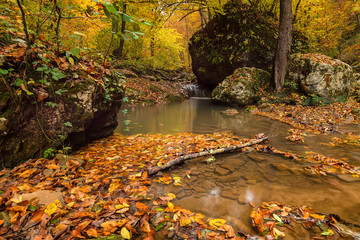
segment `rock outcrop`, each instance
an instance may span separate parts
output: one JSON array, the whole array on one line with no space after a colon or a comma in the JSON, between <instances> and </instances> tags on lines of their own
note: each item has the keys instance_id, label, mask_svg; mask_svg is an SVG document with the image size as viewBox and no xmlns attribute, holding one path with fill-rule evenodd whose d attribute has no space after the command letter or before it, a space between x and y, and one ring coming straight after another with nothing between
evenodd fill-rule
<instances>
[{"instance_id":1,"label":"rock outcrop","mask_svg":"<svg viewBox=\"0 0 360 240\"><path fill-rule=\"evenodd\" d=\"M211 90L213 89L236 69L242 67L256 67L268 71L272 64L277 36L278 27L273 17L266 13L236 1L231 1L224 5L224 13L215 15L213 19L207 24L205 28L200 30L193 35L190 41L189 48L192 60L192 69L198 80L198 83ZM293 39L292 50L296 52L305 47L305 38L300 33L293 31Z\"/></svg>"},{"instance_id":2,"label":"rock outcrop","mask_svg":"<svg viewBox=\"0 0 360 240\"><path fill-rule=\"evenodd\" d=\"M260 98L260 91L265 89L269 86L270 80L270 74L262 69L244 67L235 70L234 74L229 76L220 84L213 90L212 95L212 100L216 102L224 103L228 105L235 106L242 106L256 103Z\"/></svg>"},{"instance_id":3,"label":"rock outcrop","mask_svg":"<svg viewBox=\"0 0 360 240\"><path fill-rule=\"evenodd\" d=\"M349 65L339 60L331 58L327 56L318 54L293 54L291 57L291 61L289 71L290 78L301 86L302 90L308 95L315 94L322 97L332 97L345 94L347 95L353 88L353 70Z\"/></svg>"},{"instance_id":4,"label":"rock outcrop","mask_svg":"<svg viewBox=\"0 0 360 240\"><path fill-rule=\"evenodd\" d=\"M43 95L44 99L36 101L30 96L19 102L14 101L10 96L6 98L0 106L0 158L4 167L13 167L30 158L37 157L42 157L45 150L68 147L76 148L98 138L109 136L117 126L117 114L120 108L124 93L123 80L113 72L108 74L103 74L103 79L98 82L89 78L86 80L74 81L72 87L67 87L68 90L58 94L47 94L43 88ZM34 92L42 88L34 88ZM7 95L3 91L0 96ZM58 83L63 87L65 83Z\"/></svg>"}]
</instances>

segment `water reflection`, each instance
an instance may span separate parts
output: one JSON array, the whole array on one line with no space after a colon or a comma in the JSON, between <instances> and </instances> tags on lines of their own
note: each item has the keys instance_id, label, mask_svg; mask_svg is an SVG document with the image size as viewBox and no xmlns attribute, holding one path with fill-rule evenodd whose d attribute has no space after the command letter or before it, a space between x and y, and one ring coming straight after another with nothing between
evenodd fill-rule
<instances>
[{"instance_id":1,"label":"water reflection","mask_svg":"<svg viewBox=\"0 0 360 240\"><path fill-rule=\"evenodd\" d=\"M240 114L233 116L226 115L221 112L229 108L228 107L211 104L210 98L194 98L180 103L172 103L155 105L144 107L140 106L128 107L128 113L124 115L121 111L118 117L119 125L115 132L121 133L125 135L143 133L172 133L183 132L206 133L217 131L222 131L226 130L233 131L240 136L245 137L250 137L260 132L264 132L273 136L277 135L281 132L286 133L288 126L279 122L273 121L263 117L251 115L244 109L238 109ZM125 130L124 120L131 120L130 131L126 132Z\"/></svg>"}]
</instances>

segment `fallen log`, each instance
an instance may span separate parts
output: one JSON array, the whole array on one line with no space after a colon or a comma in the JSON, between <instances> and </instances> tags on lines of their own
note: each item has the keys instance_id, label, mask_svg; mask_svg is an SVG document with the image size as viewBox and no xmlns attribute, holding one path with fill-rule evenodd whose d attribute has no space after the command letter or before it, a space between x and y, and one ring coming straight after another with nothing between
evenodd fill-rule
<instances>
[{"instance_id":1,"label":"fallen log","mask_svg":"<svg viewBox=\"0 0 360 240\"><path fill-rule=\"evenodd\" d=\"M187 160L204 156L208 155L212 155L216 154L229 152L242 148L257 144L262 142L268 139L270 137L262 137L264 138L257 139L253 139L246 143L225 148L212 149L201 152L188 154L183 156L178 157L160 166L156 166L149 169L148 172L148 176L153 175L159 172L160 171L167 169L173 166L181 163Z\"/></svg>"}]
</instances>

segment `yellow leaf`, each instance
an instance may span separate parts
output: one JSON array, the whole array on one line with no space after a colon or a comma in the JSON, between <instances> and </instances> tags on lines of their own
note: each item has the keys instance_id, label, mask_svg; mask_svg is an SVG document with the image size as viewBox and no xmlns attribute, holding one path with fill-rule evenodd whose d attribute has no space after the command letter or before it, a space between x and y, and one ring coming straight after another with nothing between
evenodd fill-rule
<instances>
[{"instance_id":1,"label":"yellow leaf","mask_svg":"<svg viewBox=\"0 0 360 240\"><path fill-rule=\"evenodd\" d=\"M274 234L280 237L285 237L285 233L280 231L281 230L279 230L275 228L273 228L273 230Z\"/></svg>"},{"instance_id":2,"label":"yellow leaf","mask_svg":"<svg viewBox=\"0 0 360 240\"><path fill-rule=\"evenodd\" d=\"M171 198L175 199L176 197L177 196L173 193L168 193L167 195Z\"/></svg>"},{"instance_id":3,"label":"yellow leaf","mask_svg":"<svg viewBox=\"0 0 360 240\"><path fill-rule=\"evenodd\" d=\"M67 206L68 208L72 208L74 206L75 202L71 202L67 204Z\"/></svg>"},{"instance_id":4,"label":"yellow leaf","mask_svg":"<svg viewBox=\"0 0 360 240\"><path fill-rule=\"evenodd\" d=\"M191 218L187 217L184 217L180 219L180 226L185 226L191 224L192 220L191 222Z\"/></svg>"},{"instance_id":5,"label":"yellow leaf","mask_svg":"<svg viewBox=\"0 0 360 240\"><path fill-rule=\"evenodd\" d=\"M15 196L9 200L15 203L18 203L24 201L22 199L22 195L16 195L15 193Z\"/></svg>"},{"instance_id":6,"label":"yellow leaf","mask_svg":"<svg viewBox=\"0 0 360 240\"><path fill-rule=\"evenodd\" d=\"M117 204L119 205L115 205L115 209L118 210L123 208L125 207L121 204Z\"/></svg>"},{"instance_id":7,"label":"yellow leaf","mask_svg":"<svg viewBox=\"0 0 360 240\"><path fill-rule=\"evenodd\" d=\"M174 208L174 204L170 202L169 201L167 205L170 210L173 210Z\"/></svg>"},{"instance_id":8,"label":"yellow leaf","mask_svg":"<svg viewBox=\"0 0 360 240\"><path fill-rule=\"evenodd\" d=\"M44 211L46 213L50 216L57 210L59 205L61 205L61 204L57 198L55 201L55 202L52 203L48 205Z\"/></svg>"},{"instance_id":9,"label":"yellow leaf","mask_svg":"<svg viewBox=\"0 0 360 240\"><path fill-rule=\"evenodd\" d=\"M74 64L74 59L71 57L68 58L70 64L73 66Z\"/></svg>"},{"instance_id":10,"label":"yellow leaf","mask_svg":"<svg viewBox=\"0 0 360 240\"><path fill-rule=\"evenodd\" d=\"M125 227L124 226L121 230L121 236L126 239L131 239L131 234L127 228Z\"/></svg>"},{"instance_id":11,"label":"yellow leaf","mask_svg":"<svg viewBox=\"0 0 360 240\"><path fill-rule=\"evenodd\" d=\"M227 221L228 220L220 219L212 219L209 221L209 225L213 226L214 227L219 227L226 223Z\"/></svg>"}]
</instances>

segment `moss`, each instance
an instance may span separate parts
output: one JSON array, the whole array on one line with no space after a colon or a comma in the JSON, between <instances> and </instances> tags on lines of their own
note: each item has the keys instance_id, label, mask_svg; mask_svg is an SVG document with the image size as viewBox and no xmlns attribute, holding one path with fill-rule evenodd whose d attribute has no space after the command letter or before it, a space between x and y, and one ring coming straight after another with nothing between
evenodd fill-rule
<instances>
[{"instance_id":1,"label":"moss","mask_svg":"<svg viewBox=\"0 0 360 240\"><path fill-rule=\"evenodd\" d=\"M67 89L71 94L83 91L84 90L89 89L87 88L91 85L97 84L92 79L88 78L84 80L84 81L76 83L71 88L71 84L70 86L68 86L69 84L66 85L65 89Z\"/></svg>"}]
</instances>

